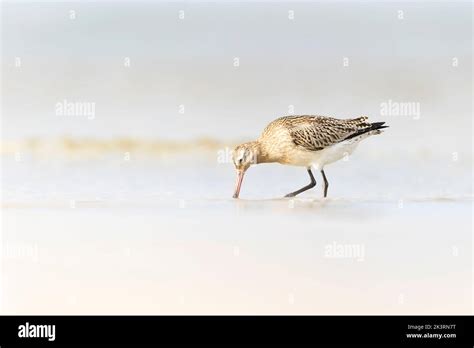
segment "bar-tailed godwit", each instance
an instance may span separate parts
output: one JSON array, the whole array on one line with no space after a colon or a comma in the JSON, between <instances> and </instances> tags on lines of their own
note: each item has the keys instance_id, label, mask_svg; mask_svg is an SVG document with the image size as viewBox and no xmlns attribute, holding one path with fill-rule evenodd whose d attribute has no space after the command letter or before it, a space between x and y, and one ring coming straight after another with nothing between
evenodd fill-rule
<instances>
[{"instance_id":1,"label":"bar-tailed godwit","mask_svg":"<svg viewBox=\"0 0 474 348\"><path fill-rule=\"evenodd\" d=\"M245 172L252 164L269 163L275 162L288 165L301 166L306 168L311 180L309 184L296 191L289 193L284 197L293 197L316 186L316 181L311 170L313 168L321 172L324 183L324 197L327 197L328 183L324 170L325 165L332 163L352 153L360 141L372 135L380 134L385 122L378 122L372 123L368 122L368 117L361 117L353 119L338 119L330 117L303 115L301 116L287 116L276 119L267 126L257 140L241 144L234 149L233 156L233 161L238 173L236 187L233 197L238 199Z\"/></svg>"}]
</instances>

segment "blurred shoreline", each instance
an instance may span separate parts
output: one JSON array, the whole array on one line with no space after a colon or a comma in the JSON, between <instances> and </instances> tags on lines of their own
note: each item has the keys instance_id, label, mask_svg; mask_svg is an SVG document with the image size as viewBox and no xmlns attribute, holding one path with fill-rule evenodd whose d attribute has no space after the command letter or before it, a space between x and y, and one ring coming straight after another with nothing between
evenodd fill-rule
<instances>
[{"instance_id":1,"label":"blurred shoreline","mask_svg":"<svg viewBox=\"0 0 474 348\"><path fill-rule=\"evenodd\" d=\"M253 138L239 139L228 141L223 141L217 138L203 137L187 140L171 140L147 138L129 137L102 138L96 137L31 137L19 140L4 140L0 142L0 155L4 158L13 157L20 153L46 159L50 156L68 159L87 159L114 154L132 153L140 157L144 157L203 154L211 152L216 153L216 161L220 161L217 157L222 158L227 163L231 163L231 154L234 147L241 143L256 139L258 135ZM438 139L436 143L421 143L416 139L405 141L401 141L394 146L395 138L400 137L397 129L392 127L382 133L359 145L356 151L358 157L376 158L381 161L406 160L446 161L451 160L461 163L471 163L472 149L467 147L459 147L455 143L458 139L452 139L454 152L445 147L443 142ZM385 155L380 145L384 146L389 152ZM258 130L254 133L258 134Z\"/></svg>"}]
</instances>

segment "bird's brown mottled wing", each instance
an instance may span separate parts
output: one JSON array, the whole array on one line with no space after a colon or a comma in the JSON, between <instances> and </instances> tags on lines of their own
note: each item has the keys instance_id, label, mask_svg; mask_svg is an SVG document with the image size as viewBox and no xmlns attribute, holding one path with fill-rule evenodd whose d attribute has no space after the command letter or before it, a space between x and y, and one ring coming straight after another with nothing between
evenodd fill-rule
<instances>
[{"instance_id":1,"label":"bird's brown mottled wing","mask_svg":"<svg viewBox=\"0 0 474 348\"><path fill-rule=\"evenodd\" d=\"M368 117L361 117L353 119L349 119L345 120L321 116L295 116L291 117L287 117L285 121L285 125L289 131L293 141L297 145L311 151L317 151L337 143L364 129L370 128L372 124L367 122Z\"/></svg>"}]
</instances>

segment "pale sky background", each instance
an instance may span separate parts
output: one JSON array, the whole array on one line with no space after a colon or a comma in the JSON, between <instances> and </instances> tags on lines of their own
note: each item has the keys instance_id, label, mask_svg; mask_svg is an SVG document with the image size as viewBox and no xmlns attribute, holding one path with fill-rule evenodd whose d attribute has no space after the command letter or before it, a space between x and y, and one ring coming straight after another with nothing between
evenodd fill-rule
<instances>
[{"instance_id":1,"label":"pale sky background","mask_svg":"<svg viewBox=\"0 0 474 348\"><path fill-rule=\"evenodd\" d=\"M471 111L472 84L472 5L468 3L330 3L326 2L308 3L216 3L92 2L72 3L2 4L3 139L21 139L28 137L68 136L79 137L140 137L184 140L199 137L224 139L255 138L266 124L274 118L288 114L289 105L294 105L294 114L317 114L346 118L368 114L373 120L384 120L398 130L392 138L398 143L403 136L418 142L458 142L461 147L469 146L472 132ZM96 103L96 115L93 121L55 115L55 104L64 100ZM421 103L421 118L415 121L410 116L380 116L380 103L389 101ZM15 57L20 57L22 66L14 68ZM124 67L125 56L131 59L131 67ZM184 10L185 19L178 19L179 10ZM343 57L349 58L349 66L343 67ZM239 58L240 67L233 66L235 56ZM75 11L76 19L70 20L70 10ZM290 10L294 11L294 20L287 18ZM179 105L184 105L184 114L179 114ZM403 11L403 19L398 19L399 11ZM451 65L455 57L459 66Z\"/></svg>"}]
</instances>

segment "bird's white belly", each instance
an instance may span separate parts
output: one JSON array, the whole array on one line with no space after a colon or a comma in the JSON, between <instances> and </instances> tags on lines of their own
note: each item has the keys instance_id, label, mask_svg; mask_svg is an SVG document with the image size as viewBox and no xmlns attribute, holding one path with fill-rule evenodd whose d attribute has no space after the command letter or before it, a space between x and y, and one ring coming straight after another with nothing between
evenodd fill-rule
<instances>
[{"instance_id":1,"label":"bird's white belly","mask_svg":"<svg viewBox=\"0 0 474 348\"><path fill-rule=\"evenodd\" d=\"M322 170L325 165L335 162L350 155L357 146L361 139L361 137L338 143L318 151L310 151L299 148L295 148L288 156L291 160L283 162L283 164L288 164L296 166L313 167L317 170Z\"/></svg>"},{"instance_id":2,"label":"bird's white belly","mask_svg":"<svg viewBox=\"0 0 474 348\"><path fill-rule=\"evenodd\" d=\"M354 141L348 140L334 145L326 148L315 153L312 159L311 165L315 167L316 169L321 170L323 169L325 165L335 162L341 159L350 155L355 149L360 141Z\"/></svg>"},{"instance_id":3,"label":"bird's white belly","mask_svg":"<svg viewBox=\"0 0 474 348\"><path fill-rule=\"evenodd\" d=\"M280 163L292 165L296 166L313 167L318 170L322 170L325 165L335 162L352 154L352 153L360 142L362 140L372 133L366 133L361 136L337 143L318 151L310 151L297 147L294 148L286 154L290 155L286 157L290 160L288 160Z\"/></svg>"}]
</instances>

